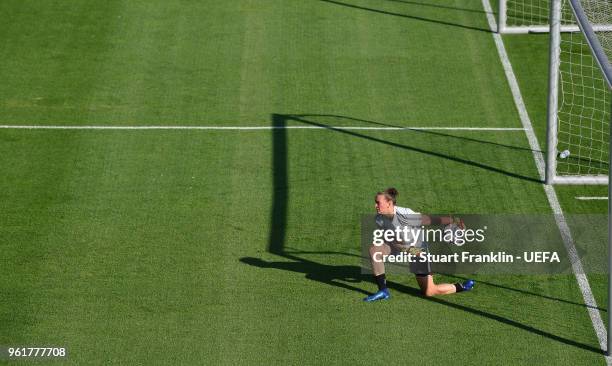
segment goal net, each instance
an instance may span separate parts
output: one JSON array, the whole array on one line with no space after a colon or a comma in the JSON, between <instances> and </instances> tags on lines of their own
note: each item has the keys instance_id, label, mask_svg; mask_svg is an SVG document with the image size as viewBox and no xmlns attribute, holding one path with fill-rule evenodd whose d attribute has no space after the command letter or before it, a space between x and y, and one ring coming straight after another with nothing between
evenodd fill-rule
<instances>
[{"instance_id":1,"label":"goal net","mask_svg":"<svg viewBox=\"0 0 612 366\"><path fill-rule=\"evenodd\" d=\"M549 92L547 169L546 183L587 184L607 184L608 180L610 151L610 126L612 102L611 94L612 69L609 62L612 57L612 32L593 25L612 24L612 2L605 0L552 0L557 2L552 19ZM581 32L561 33L560 26L571 22L578 25Z\"/></svg>"},{"instance_id":2,"label":"goal net","mask_svg":"<svg viewBox=\"0 0 612 366\"><path fill-rule=\"evenodd\" d=\"M550 16L550 6L551 0L499 0L498 23L498 33L524 33L535 32L540 33L545 32L549 32L550 28L549 18ZM564 7L562 17L561 32L576 32L580 29L572 18L570 7Z\"/></svg>"}]
</instances>

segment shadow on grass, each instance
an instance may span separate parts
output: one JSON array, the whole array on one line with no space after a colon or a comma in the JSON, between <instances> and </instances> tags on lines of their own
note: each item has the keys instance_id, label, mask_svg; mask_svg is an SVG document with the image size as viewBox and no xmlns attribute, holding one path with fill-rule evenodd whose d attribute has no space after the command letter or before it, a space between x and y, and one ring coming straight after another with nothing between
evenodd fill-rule
<instances>
[{"instance_id":1,"label":"shadow on grass","mask_svg":"<svg viewBox=\"0 0 612 366\"><path fill-rule=\"evenodd\" d=\"M483 10L466 8L456 7L444 5L436 4L425 2L412 1L404 0L383 0L385 1L398 3L416 6L425 7L429 7L437 9L443 9L457 11L477 13L485 14L487 13Z\"/></svg>"},{"instance_id":2,"label":"shadow on grass","mask_svg":"<svg viewBox=\"0 0 612 366\"><path fill-rule=\"evenodd\" d=\"M252 266L264 269L273 269L301 273L308 279L354 292L363 295L370 293L355 285L365 281L371 281L371 276L364 274L359 266L351 265L329 265L320 263L297 256L307 252L293 251L285 251L285 245L289 196L288 191L288 162L287 129L284 128L289 120L300 121L305 123L326 126L321 124L305 121L295 116L273 114L272 123L277 128L272 130L273 138L272 158L273 162L273 200L268 247L269 252L285 259L284 261L266 261L259 258L247 257L240 258L240 262ZM556 335L499 315L467 306L446 301L441 298L429 298L423 297L418 289L389 281L388 286L394 290L412 296L419 297L427 301L445 306L507 325L571 346L603 355L603 351L598 348ZM373 140L388 144L403 146L377 139ZM366 136L350 133L357 137L370 138ZM347 253L330 252L330 255L345 254ZM344 133L346 130L337 130Z\"/></svg>"},{"instance_id":3,"label":"shadow on grass","mask_svg":"<svg viewBox=\"0 0 612 366\"><path fill-rule=\"evenodd\" d=\"M344 129L340 129L312 120L315 118L303 117L306 115L287 115L283 118L290 120L335 131L339 133L348 135L394 147L448 160L479 168L512 177L535 183L543 183L539 178L526 176L500 168L475 161L462 158L447 154L408 145L385 140L360 133ZM435 132L419 130L409 130L414 132L455 138L463 140L513 149L532 151L529 149L508 145L498 144L493 142L461 137ZM402 127L364 120L341 116L329 115L309 115L320 117L330 117L346 119L380 125L388 127ZM275 131L283 130L282 128Z\"/></svg>"},{"instance_id":4,"label":"shadow on grass","mask_svg":"<svg viewBox=\"0 0 612 366\"><path fill-rule=\"evenodd\" d=\"M258 258L246 257L239 259L243 263L261 268L269 269L269 268L305 274L305 278L322 283L358 293L364 295L369 295L369 292L352 284L371 280L371 276L362 273L360 267L352 265L327 265L291 255L282 255L282 257L293 260L292 262L282 261L277 262L271 261L265 261ZM418 289L394 282L388 281L387 285L391 289L412 296L419 297L430 302L450 307L471 314L476 315L544 337L557 341L564 344L593 352L603 354L601 349L550 333L505 317L471 307L446 301L442 298L430 297L423 297Z\"/></svg>"},{"instance_id":5,"label":"shadow on grass","mask_svg":"<svg viewBox=\"0 0 612 366\"><path fill-rule=\"evenodd\" d=\"M490 29L455 23L443 20L430 18L402 13L393 12L375 8L363 6L335 0L320 0L320 1L331 4L348 8L360 10L380 14L405 18L425 22L471 30L491 33ZM395 0L386 0L389 1L396 2L415 5L427 5L440 8L456 10L467 10L474 11L470 9L463 9L432 5L429 4Z\"/></svg>"},{"instance_id":6,"label":"shadow on grass","mask_svg":"<svg viewBox=\"0 0 612 366\"><path fill-rule=\"evenodd\" d=\"M478 280L479 285L484 285L502 289L522 294L560 302L564 303L588 308L592 308L603 312L607 312L607 310L599 307L589 306L589 305L555 297L540 294L499 284L488 281ZM459 276L451 274L446 275L452 277L462 280L467 280L466 277Z\"/></svg>"},{"instance_id":7,"label":"shadow on grass","mask_svg":"<svg viewBox=\"0 0 612 366\"><path fill-rule=\"evenodd\" d=\"M300 114L291 116L299 119L320 118L335 118L370 124L383 127L400 128L404 128L412 132L450 138L468 142L472 142L506 148L514 150L518 150L543 153L541 150L533 150L530 148L511 145L476 139L462 136L458 136L437 131L418 129L412 129L408 127L390 124L368 120L351 117L328 114Z\"/></svg>"}]
</instances>

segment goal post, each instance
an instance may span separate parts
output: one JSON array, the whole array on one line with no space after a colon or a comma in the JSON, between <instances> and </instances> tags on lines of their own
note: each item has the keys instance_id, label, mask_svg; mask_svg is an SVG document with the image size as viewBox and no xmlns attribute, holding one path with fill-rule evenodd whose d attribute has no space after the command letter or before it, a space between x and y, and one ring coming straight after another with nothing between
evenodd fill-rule
<instances>
[{"instance_id":1,"label":"goal post","mask_svg":"<svg viewBox=\"0 0 612 366\"><path fill-rule=\"evenodd\" d=\"M546 179L546 184L608 184L608 285L607 308L612 309L612 187L609 183L612 178L612 152L610 148L610 138L612 134L612 66L609 62L612 58L612 32L601 26L612 22L612 2L608 0L550 0L549 88L548 92ZM612 355L612 310L607 312L607 324L606 355ZM562 34L562 25L569 15L579 28L579 32L566 34Z\"/></svg>"},{"instance_id":2,"label":"goal post","mask_svg":"<svg viewBox=\"0 0 612 366\"><path fill-rule=\"evenodd\" d=\"M549 80L547 122L546 184L608 184L610 169L610 129L612 101L612 68L609 61L612 51L612 32L594 29L593 23L612 22L612 4L606 0L551 0L550 17ZM570 18L579 28L580 32L561 34L561 25Z\"/></svg>"}]
</instances>

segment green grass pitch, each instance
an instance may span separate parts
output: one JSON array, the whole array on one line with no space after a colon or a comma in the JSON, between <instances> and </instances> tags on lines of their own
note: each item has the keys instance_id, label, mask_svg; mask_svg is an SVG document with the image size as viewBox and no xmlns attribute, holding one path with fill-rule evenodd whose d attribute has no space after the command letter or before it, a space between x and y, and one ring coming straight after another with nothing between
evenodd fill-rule
<instances>
[{"instance_id":1,"label":"green grass pitch","mask_svg":"<svg viewBox=\"0 0 612 366\"><path fill-rule=\"evenodd\" d=\"M359 217L373 211L373 193L392 185L400 191L399 204L425 212L486 213L549 213L550 209L524 131L357 131L280 129L268 130L0 130L0 294L0 345L61 345L68 348L67 364L432 364L508 364L593 365L606 363L574 276L478 276L474 292L432 299L420 297L413 277L390 275L392 302L367 305L360 300L376 286L360 272ZM0 60L0 125L197 126L435 126L522 127L480 1L468 0L299 0L168 1L3 0L0 4ZM541 145L545 140L547 37L542 35L503 37ZM556 190L566 213L606 213L606 201L576 201L575 195L606 195L606 187L561 187ZM588 277L604 318L607 297L605 276Z\"/></svg>"}]
</instances>

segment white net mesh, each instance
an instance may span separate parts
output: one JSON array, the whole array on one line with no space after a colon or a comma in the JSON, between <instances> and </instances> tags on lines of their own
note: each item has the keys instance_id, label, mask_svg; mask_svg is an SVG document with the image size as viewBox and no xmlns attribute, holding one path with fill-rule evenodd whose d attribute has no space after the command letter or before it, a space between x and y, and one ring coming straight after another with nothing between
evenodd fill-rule
<instances>
[{"instance_id":1,"label":"white net mesh","mask_svg":"<svg viewBox=\"0 0 612 366\"><path fill-rule=\"evenodd\" d=\"M507 10L507 17L506 24L509 26L519 26L540 25L544 25L548 24L548 18L549 8L548 1L544 0L508 0L506 4Z\"/></svg>"},{"instance_id":2,"label":"white net mesh","mask_svg":"<svg viewBox=\"0 0 612 366\"><path fill-rule=\"evenodd\" d=\"M549 24L549 14L550 10L549 6L550 0L499 0L506 2L506 25L509 27L520 27L545 26ZM565 19L564 25L569 25L574 24L568 12L572 13L570 9L565 8L564 12L566 16L562 17Z\"/></svg>"},{"instance_id":3,"label":"white net mesh","mask_svg":"<svg viewBox=\"0 0 612 366\"><path fill-rule=\"evenodd\" d=\"M612 29L609 29L612 24L612 1L608 0L582 0L581 3L586 16L593 27L600 43L609 60L612 60Z\"/></svg>"},{"instance_id":4,"label":"white net mesh","mask_svg":"<svg viewBox=\"0 0 612 366\"><path fill-rule=\"evenodd\" d=\"M561 33L559 88L559 93L557 159L557 176L590 176L607 175L608 171L611 93L602 71L583 33ZM609 12L611 5L609 1L583 0L583 7L588 18L599 24L612 24L611 12ZM603 31L596 34L609 56L612 33ZM567 1L563 1L562 5L564 22L575 22L574 16Z\"/></svg>"}]
</instances>

